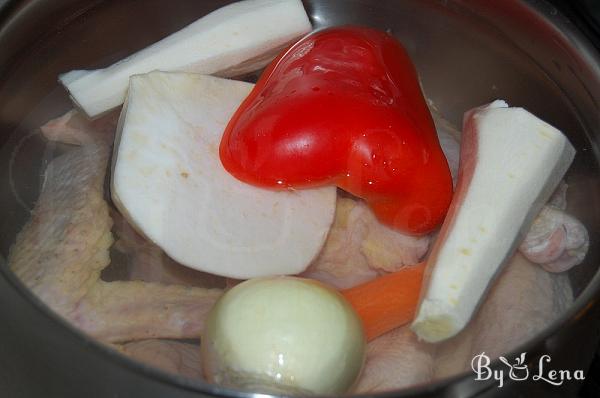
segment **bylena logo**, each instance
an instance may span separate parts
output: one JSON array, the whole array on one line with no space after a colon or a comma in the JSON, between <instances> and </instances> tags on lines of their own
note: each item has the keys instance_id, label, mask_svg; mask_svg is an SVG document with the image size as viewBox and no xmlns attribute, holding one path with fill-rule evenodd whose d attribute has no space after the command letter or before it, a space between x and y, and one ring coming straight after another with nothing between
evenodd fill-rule
<instances>
[{"instance_id":1,"label":"bylena logo","mask_svg":"<svg viewBox=\"0 0 600 398\"><path fill-rule=\"evenodd\" d=\"M513 363L509 362L505 357L500 356L499 359L508 369L500 369L492 370L490 366L491 358L483 352L474 357L471 362L472 369L476 376L475 379L480 381L492 379L498 381L498 388L503 387L506 376L511 380L518 381L530 380L545 382L557 386L562 385L565 381L576 380L584 380L585 376L583 370L576 370L572 372L568 370L561 370L547 369L551 359L549 355L542 355L539 359L538 364L537 373L530 374L529 366L526 362L526 353L523 353L515 359Z\"/></svg>"}]
</instances>

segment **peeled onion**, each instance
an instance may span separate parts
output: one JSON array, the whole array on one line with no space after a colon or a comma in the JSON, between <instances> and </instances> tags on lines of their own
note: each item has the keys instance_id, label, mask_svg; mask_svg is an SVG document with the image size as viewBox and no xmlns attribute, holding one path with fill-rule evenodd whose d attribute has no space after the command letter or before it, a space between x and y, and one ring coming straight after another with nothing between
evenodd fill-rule
<instances>
[{"instance_id":1,"label":"peeled onion","mask_svg":"<svg viewBox=\"0 0 600 398\"><path fill-rule=\"evenodd\" d=\"M351 387L361 371L365 354L365 337L360 319L347 301L336 291L316 281L292 277L273 277L248 280L225 293L211 311L202 341L203 369L208 380L221 385L268 393L328 394L341 394Z\"/></svg>"}]
</instances>

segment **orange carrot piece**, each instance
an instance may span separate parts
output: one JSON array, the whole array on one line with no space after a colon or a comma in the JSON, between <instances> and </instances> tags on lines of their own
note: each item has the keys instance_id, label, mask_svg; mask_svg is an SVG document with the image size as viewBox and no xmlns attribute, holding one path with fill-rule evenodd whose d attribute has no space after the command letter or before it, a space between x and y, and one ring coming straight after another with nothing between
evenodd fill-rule
<instances>
[{"instance_id":1,"label":"orange carrot piece","mask_svg":"<svg viewBox=\"0 0 600 398\"><path fill-rule=\"evenodd\" d=\"M425 262L404 268L399 271L380 277L366 283L341 291L342 295L349 301L362 320L368 342L369 341L409 322L413 319L419 300L425 266Z\"/></svg>"}]
</instances>

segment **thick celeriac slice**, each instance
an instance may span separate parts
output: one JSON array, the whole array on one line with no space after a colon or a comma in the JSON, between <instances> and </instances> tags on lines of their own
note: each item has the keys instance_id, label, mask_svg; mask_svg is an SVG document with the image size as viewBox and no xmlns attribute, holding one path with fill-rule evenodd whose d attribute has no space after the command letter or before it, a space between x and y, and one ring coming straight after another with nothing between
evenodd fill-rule
<instances>
[{"instance_id":1,"label":"thick celeriac slice","mask_svg":"<svg viewBox=\"0 0 600 398\"><path fill-rule=\"evenodd\" d=\"M332 187L295 191L274 191L257 188L239 181L226 172L220 161L218 150L222 134L231 116L252 88L252 84L197 74L153 72L132 77L126 102L120 118L113 159L112 182L112 197L118 208L139 231L159 246L171 257L182 264L206 272L236 278L299 273L305 269L321 249L334 217L336 190Z\"/></svg>"},{"instance_id":2,"label":"thick celeriac slice","mask_svg":"<svg viewBox=\"0 0 600 398\"><path fill-rule=\"evenodd\" d=\"M429 342L436 342L452 337L466 326L491 282L514 251L533 220L558 184L574 158L575 150L564 135L558 130L521 108L509 108L504 101L496 101L488 106L472 110L465 115L458 183L454 198L440 234L429 257L424 289L416 318L411 327L420 338Z\"/></svg>"},{"instance_id":3,"label":"thick celeriac slice","mask_svg":"<svg viewBox=\"0 0 600 398\"><path fill-rule=\"evenodd\" d=\"M111 66L104 69L86 71L76 70L62 75L58 78L66 88L75 104L83 110L90 117L94 117L122 104L125 98L130 76L158 70L167 71L184 71L223 76L233 76L259 69L267 64L284 47L300 36L309 32L312 28L302 4L301 0L245 0L221 8L203 17L179 31Z\"/></svg>"}]
</instances>

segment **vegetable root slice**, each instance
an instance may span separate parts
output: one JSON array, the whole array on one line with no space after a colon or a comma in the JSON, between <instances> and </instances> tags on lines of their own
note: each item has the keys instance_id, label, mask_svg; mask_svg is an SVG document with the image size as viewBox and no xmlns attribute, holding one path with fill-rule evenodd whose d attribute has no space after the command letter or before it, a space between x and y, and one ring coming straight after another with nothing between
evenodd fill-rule
<instances>
[{"instance_id":1,"label":"vegetable root slice","mask_svg":"<svg viewBox=\"0 0 600 398\"><path fill-rule=\"evenodd\" d=\"M409 322L413 319L418 304L421 288L425 263L420 263L416 265L405 267L399 271L379 277L373 280L346 290L342 291L343 296L349 301L362 320L368 342L384 334Z\"/></svg>"},{"instance_id":2,"label":"vegetable root slice","mask_svg":"<svg viewBox=\"0 0 600 398\"><path fill-rule=\"evenodd\" d=\"M283 48L300 36L309 32L312 28L300 0L248 0L238 2L214 11L179 31L115 64L104 69L87 71L77 70L61 75L59 79L69 92L73 101L90 117L94 117L120 105L124 102L130 76L158 70L167 71L184 71L225 76L233 76L257 70L264 66Z\"/></svg>"},{"instance_id":3,"label":"vegetable root slice","mask_svg":"<svg viewBox=\"0 0 600 398\"><path fill-rule=\"evenodd\" d=\"M226 172L219 160L218 147L227 121L252 88L252 84L209 76L185 73L154 72L132 77L127 100L119 123L113 159L112 196L114 203L132 226L163 249L169 256L181 264L205 272L240 279L273 275L301 273L319 253L332 223L335 211L336 191L333 187L296 191L274 191L261 189L242 183Z\"/></svg>"},{"instance_id":4,"label":"vegetable root slice","mask_svg":"<svg viewBox=\"0 0 600 398\"><path fill-rule=\"evenodd\" d=\"M510 108L501 100L490 105L470 111L465 116L458 184L449 212L427 263L425 290L412 328L421 339L430 342L438 342L454 336L466 326L493 279L514 251L531 224L562 178L574 158L575 151L565 136L558 130L521 108Z\"/></svg>"}]
</instances>

